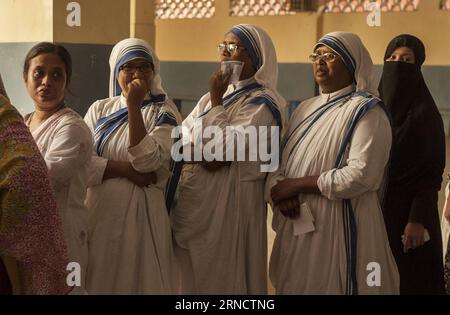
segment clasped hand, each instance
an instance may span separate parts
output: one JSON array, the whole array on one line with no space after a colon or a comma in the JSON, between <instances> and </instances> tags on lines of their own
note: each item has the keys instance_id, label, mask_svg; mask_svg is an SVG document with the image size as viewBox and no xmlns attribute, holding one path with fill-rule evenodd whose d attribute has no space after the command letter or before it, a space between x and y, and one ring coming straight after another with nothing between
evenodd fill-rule
<instances>
[{"instance_id":1,"label":"clasped hand","mask_svg":"<svg viewBox=\"0 0 450 315\"><path fill-rule=\"evenodd\" d=\"M298 194L296 186L296 180L290 178L279 181L271 190L271 197L274 203L275 210L279 210L284 216L289 218L294 219L298 218L300 214L300 204L298 198Z\"/></svg>"}]
</instances>

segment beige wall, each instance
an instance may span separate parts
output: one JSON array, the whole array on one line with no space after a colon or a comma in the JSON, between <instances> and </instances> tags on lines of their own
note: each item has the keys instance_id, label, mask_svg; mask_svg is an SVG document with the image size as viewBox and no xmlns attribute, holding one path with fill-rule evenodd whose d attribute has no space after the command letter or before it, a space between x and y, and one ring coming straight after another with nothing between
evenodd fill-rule
<instances>
[{"instance_id":1,"label":"beige wall","mask_svg":"<svg viewBox=\"0 0 450 315\"><path fill-rule=\"evenodd\" d=\"M294 62L307 62L307 58L313 45L320 36L329 32L339 30L355 32L361 37L371 53L375 63L381 64L386 46L391 39L400 33L410 33L419 37L424 41L427 48L427 65L450 65L448 54L450 50L450 11L439 11L439 0L421 0L418 12L382 13L381 20L381 27L369 27L366 22L367 13L336 14L301 13L291 16L259 17L250 17L240 18L228 16L228 1L222 0L216 0L216 13L213 18L203 19L156 20L156 49L159 56L162 60L173 61L217 61L217 54L215 48L225 32L232 26L239 23L248 23L258 25L266 29L272 38L277 49L279 62L289 63Z\"/></svg>"},{"instance_id":2,"label":"beige wall","mask_svg":"<svg viewBox=\"0 0 450 315\"><path fill-rule=\"evenodd\" d=\"M69 43L110 44L114 44L124 38L133 36L145 39L153 45L155 36L154 15L154 1L150 0L75 0L81 6L81 26L71 27L67 25L67 17L70 13L67 9L67 5L74 0L0 0L0 42L24 42L51 41Z\"/></svg>"},{"instance_id":3,"label":"beige wall","mask_svg":"<svg viewBox=\"0 0 450 315\"><path fill-rule=\"evenodd\" d=\"M220 0L216 2L216 12L214 18L202 19L156 20L156 50L161 60L184 61L217 61L218 57L216 48L218 43L223 40L224 33L234 25L241 23L248 23L257 25L266 30L273 40L276 47L279 61L284 62L306 62L310 48L304 43L313 43L317 37L316 18L316 13L302 13L294 16L252 17L228 17L228 1Z\"/></svg>"},{"instance_id":4,"label":"beige wall","mask_svg":"<svg viewBox=\"0 0 450 315\"><path fill-rule=\"evenodd\" d=\"M322 25L324 34L335 30L351 31L360 35L363 41L369 49L375 64L382 64L385 51L387 45L392 38L403 33L408 33L416 36L423 40L427 50L427 59L426 64L431 65L450 65L450 60L447 55L450 50L450 11L445 11L439 10L439 0L421 0L419 10L415 12L386 13L382 13L381 18L381 27L368 27L366 20L367 14L362 13L342 14L325 14Z\"/></svg>"},{"instance_id":5,"label":"beige wall","mask_svg":"<svg viewBox=\"0 0 450 315\"><path fill-rule=\"evenodd\" d=\"M151 46L155 46L155 26L154 22L155 10L155 6L154 1L150 0L130 0L130 37L135 37L147 40Z\"/></svg>"},{"instance_id":6,"label":"beige wall","mask_svg":"<svg viewBox=\"0 0 450 315\"><path fill-rule=\"evenodd\" d=\"M6 43L7 42L23 42L46 41L50 41L53 39L52 24L52 20L53 0L0 0L0 42Z\"/></svg>"},{"instance_id":7,"label":"beige wall","mask_svg":"<svg viewBox=\"0 0 450 315\"><path fill-rule=\"evenodd\" d=\"M306 62L311 48L320 35L335 30L353 31L360 35L372 54L375 63L381 64L385 48L390 39L401 33L410 33L418 36L425 42L427 49L427 65L450 65L448 54L450 50L450 12L438 10L439 0L422 0L418 11L413 13L382 13L381 27L368 27L366 23L367 13L337 14L301 13L293 16L253 17L240 18L228 16L228 0L216 0L216 15L210 19L154 20L154 0L76 0L81 6L81 27L70 27L65 23L69 12L65 9L71 0L0 0L0 42L31 42L44 40L73 43L112 44L126 37L133 36L144 38L156 47L157 52L162 60L182 61L217 61L217 54L215 48L225 32L232 26L239 23L249 23L261 26L268 31L275 44L280 62Z\"/></svg>"},{"instance_id":8,"label":"beige wall","mask_svg":"<svg viewBox=\"0 0 450 315\"><path fill-rule=\"evenodd\" d=\"M124 38L129 37L130 23L130 0L77 0L81 7L81 27L69 27L66 21L67 17L70 12L66 10L68 3L73 2L70 0L53 0L53 29L55 42L76 43L103 44L113 44Z\"/></svg>"}]
</instances>

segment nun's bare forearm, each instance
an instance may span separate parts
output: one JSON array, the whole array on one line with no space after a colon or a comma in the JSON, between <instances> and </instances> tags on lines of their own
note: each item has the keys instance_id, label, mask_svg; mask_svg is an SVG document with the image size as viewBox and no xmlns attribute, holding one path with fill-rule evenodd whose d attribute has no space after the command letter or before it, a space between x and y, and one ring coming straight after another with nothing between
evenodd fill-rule
<instances>
[{"instance_id":1,"label":"nun's bare forearm","mask_svg":"<svg viewBox=\"0 0 450 315\"><path fill-rule=\"evenodd\" d=\"M299 179L299 184L298 182L299 188L299 193L312 194L321 194L321 192L318 186L317 182L319 178L319 176L307 176Z\"/></svg>"},{"instance_id":2,"label":"nun's bare forearm","mask_svg":"<svg viewBox=\"0 0 450 315\"><path fill-rule=\"evenodd\" d=\"M296 196L300 194L321 194L317 184L318 176L306 176L308 177L292 178L287 178L278 182L271 190L271 196L273 201L277 204L283 200L291 198Z\"/></svg>"},{"instance_id":3,"label":"nun's bare forearm","mask_svg":"<svg viewBox=\"0 0 450 315\"><path fill-rule=\"evenodd\" d=\"M139 107L135 107L129 106L129 115L128 119L129 119L128 125L129 131L129 146L134 147L138 145L147 134L147 132L140 108Z\"/></svg>"},{"instance_id":4,"label":"nun's bare forearm","mask_svg":"<svg viewBox=\"0 0 450 315\"><path fill-rule=\"evenodd\" d=\"M129 171L129 168L132 167L130 162L122 161L108 160L103 177L103 181L104 180L115 178L127 178L127 175Z\"/></svg>"},{"instance_id":5,"label":"nun's bare forearm","mask_svg":"<svg viewBox=\"0 0 450 315\"><path fill-rule=\"evenodd\" d=\"M103 180L111 179L116 178L125 178L132 182L140 187L143 187L157 182L157 176L155 172L145 173L141 173L136 171L133 167L131 163L127 161L122 161L108 160L108 162L104 173Z\"/></svg>"}]
</instances>

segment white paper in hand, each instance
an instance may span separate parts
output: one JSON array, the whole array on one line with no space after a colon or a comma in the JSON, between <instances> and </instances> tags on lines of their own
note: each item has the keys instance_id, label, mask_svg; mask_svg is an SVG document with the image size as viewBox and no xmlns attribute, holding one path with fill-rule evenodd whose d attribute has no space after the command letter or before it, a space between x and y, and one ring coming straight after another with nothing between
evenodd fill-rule
<instances>
[{"instance_id":1,"label":"white paper in hand","mask_svg":"<svg viewBox=\"0 0 450 315\"><path fill-rule=\"evenodd\" d=\"M230 74L230 77L229 84L238 82L243 68L244 63L240 61L222 61L221 64L221 70L223 74Z\"/></svg>"},{"instance_id":2,"label":"white paper in hand","mask_svg":"<svg viewBox=\"0 0 450 315\"><path fill-rule=\"evenodd\" d=\"M315 231L314 218L312 214L310 209L306 203L304 203L300 205L300 215L298 219L293 220L293 224L294 236L296 236L304 234Z\"/></svg>"},{"instance_id":3,"label":"white paper in hand","mask_svg":"<svg viewBox=\"0 0 450 315\"><path fill-rule=\"evenodd\" d=\"M429 231L426 229L424 229L424 242L428 242L430 239ZM405 244L405 238L404 233L401 237L402 243Z\"/></svg>"}]
</instances>

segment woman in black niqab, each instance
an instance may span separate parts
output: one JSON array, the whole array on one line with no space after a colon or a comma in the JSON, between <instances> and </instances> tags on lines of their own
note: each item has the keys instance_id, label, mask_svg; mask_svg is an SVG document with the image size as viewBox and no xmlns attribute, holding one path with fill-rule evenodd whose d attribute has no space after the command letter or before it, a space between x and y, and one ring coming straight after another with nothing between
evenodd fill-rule
<instances>
[{"instance_id":1,"label":"woman in black niqab","mask_svg":"<svg viewBox=\"0 0 450 315\"><path fill-rule=\"evenodd\" d=\"M444 294L442 246L438 207L438 192L441 188L442 176L445 165L445 137L442 119L422 75L421 67L425 60L425 49L423 43L416 37L409 35L400 35L392 40L386 50L383 72L379 87L380 96L386 105L390 114L393 131L393 141L386 193L384 197L383 212L391 248L395 257L400 272L400 294ZM427 231L431 239L425 242Z\"/></svg>"}]
</instances>

